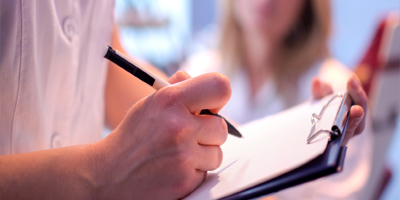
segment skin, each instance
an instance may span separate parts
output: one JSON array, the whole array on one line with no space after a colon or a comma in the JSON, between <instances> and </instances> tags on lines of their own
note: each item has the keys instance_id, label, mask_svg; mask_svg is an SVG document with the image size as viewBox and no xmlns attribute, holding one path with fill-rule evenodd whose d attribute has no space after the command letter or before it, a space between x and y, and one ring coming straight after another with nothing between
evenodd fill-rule
<instances>
[{"instance_id":1,"label":"skin","mask_svg":"<svg viewBox=\"0 0 400 200\"><path fill-rule=\"evenodd\" d=\"M185 196L195 189L204 179L206 171L215 169L222 163L222 153L219 145L225 142L227 135L227 125L221 118L213 116L201 116L195 115L203 109L208 109L216 114L228 101L231 93L229 81L225 76L216 73L190 79L186 72L178 71L168 80L172 85L157 92L117 66L110 62L108 71L105 100L106 104L106 124L114 130L109 136L94 144L75 146L4 156L0 156L0 199L123 199L128 198L151 199L177 199ZM114 28L111 45L125 53L119 41L118 29ZM162 77L167 77L154 67L146 63L139 61L140 65L146 67Z\"/></svg>"},{"instance_id":2,"label":"skin","mask_svg":"<svg viewBox=\"0 0 400 200\"><path fill-rule=\"evenodd\" d=\"M290 31L292 25L296 23L297 17L300 15L301 9L306 1L302 0L236 0L234 4L234 15L244 34L255 36L259 39L274 41L278 44L286 37L286 33Z\"/></svg>"},{"instance_id":3,"label":"skin","mask_svg":"<svg viewBox=\"0 0 400 200\"><path fill-rule=\"evenodd\" d=\"M5 156L0 157L0 178L1 197L5 199L125 199L129 198L148 199L175 199L183 197L196 188L203 180L208 170L216 169L222 163L222 153L220 145L224 143L227 137L227 125L221 118L213 116L201 116L193 114L203 109L209 109L213 112L218 112L229 100L231 93L229 80L221 74L213 73L194 78L166 87L139 101L131 108L122 122L108 137L94 144L76 146ZM171 83L177 82L187 75L179 73L170 78Z\"/></svg>"},{"instance_id":4,"label":"skin","mask_svg":"<svg viewBox=\"0 0 400 200\"><path fill-rule=\"evenodd\" d=\"M217 113L228 101L231 93L228 78L219 74L208 74L204 76L193 78L170 87L165 88L141 100L131 108L125 119L109 137L99 143L101 147L98 160L106 160L99 174L107 174L101 185L105 188L102 194L110 198L123 197L146 199L156 199L170 197L174 199L183 197L198 186L203 180L208 170L216 169L222 163L222 151L219 145L223 144L227 137L227 126L221 118L195 115L195 113L207 107ZM114 149L122 149L121 154L115 154ZM157 188L157 192L149 193L153 188ZM150 124L145 126L142 124Z\"/></svg>"},{"instance_id":5,"label":"skin","mask_svg":"<svg viewBox=\"0 0 400 200\"><path fill-rule=\"evenodd\" d=\"M206 171L218 168L222 161L222 152L220 147L225 141L227 137L227 126L221 118L213 116L197 115L201 109L208 109L216 114L226 104L230 97L231 91L228 78L218 73L208 74L193 78L180 70L169 79L171 85L156 92L114 65L110 64L106 89L106 123L112 128L116 127L110 135L97 143L4 156L0 156L0 199L176 199L184 197L195 189L205 179ZM351 108L350 124L348 130L353 130L351 135L359 134L364 127L364 121L362 117L366 111L367 103L365 94L357 81L358 86L349 88L350 94L358 105ZM319 98L331 92L330 86L316 79L313 83L313 93L315 98ZM118 39L117 29L114 29L112 44L123 51ZM144 64L151 70L161 73L149 65ZM128 90L135 87L134 91Z\"/></svg>"},{"instance_id":6,"label":"skin","mask_svg":"<svg viewBox=\"0 0 400 200\"><path fill-rule=\"evenodd\" d=\"M350 119L344 140L342 143L343 146L345 146L351 138L359 134L364 130L365 124L365 116L367 112L368 100L367 96L360 83L354 75L348 80L347 85L347 91L350 96L355 104L350 109ZM332 93L332 87L328 84L321 81L315 77L312 81L312 91L313 97L317 99L325 96Z\"/></svg>"}]
</instances>

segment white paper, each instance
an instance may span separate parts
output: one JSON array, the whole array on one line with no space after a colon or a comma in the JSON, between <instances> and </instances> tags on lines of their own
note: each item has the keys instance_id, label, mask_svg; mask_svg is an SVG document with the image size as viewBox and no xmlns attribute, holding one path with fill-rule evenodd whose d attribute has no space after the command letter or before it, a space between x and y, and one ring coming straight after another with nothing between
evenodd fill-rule
<instances>
[{"instance_id":1,"label":"white paper","mask_svg":"<svg viewBox=\"0 0 400 200\"><path fill-rule=\"evenodd\" d=\"M316 138L311 144L307 144L307 138L312 127L311 120L312 113L319 113L323 106L332 96L329 96L319 101L306 102L289 110L265 118L240 127L239 131L243 134L244 138L239 138L229 135L227 141L222 147L224 157L221 166L217 169L208 173L206 180L192 193L184 199L214 199L223 197L253 186L271 179L298 167L313 159L324 152L329 138L329 134L324 134ZM333 123L341 102L342 98L335 98L326 109L321 120L317 124L316 130L321 128L330 129Z\"/></svg>"}]
</instances>

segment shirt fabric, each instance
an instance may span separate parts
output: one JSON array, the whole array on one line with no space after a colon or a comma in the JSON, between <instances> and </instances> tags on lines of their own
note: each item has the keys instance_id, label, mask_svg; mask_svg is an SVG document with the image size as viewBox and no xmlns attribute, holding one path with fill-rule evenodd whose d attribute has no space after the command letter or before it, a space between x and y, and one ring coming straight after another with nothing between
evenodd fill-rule
<instances>
[{"instance_id":1,"label":"shirt fabric","mask_svg":"<svg viewBox=\"0 0 400 200\"><path fill-rule=\"evenodd\" d=\"M91 143L100 140L104 122L104 94L105 80L107 71L106 62L103 56L106 46L110 42L114 17L113 9L115 1L79 0L42 0L38 1L26 0L14 0L10 1L0 1L0 41L1 45L0 56L0 155L7 155L41 150L66 146Z\"/></svg>"},{"instance_id":2,"label":"shirt fabric","mask_svg":"<svg viewBox=\"0 0 400 200\"><path fill-rule=\"evenodd\" d=\"M362 195L362 189L368 179L370 170L370 159L372 152L372 132L370 127L367 122L366 130L360 135L355 137L349 142L345 160L345 165L343 171L337 174L281 191L276 194L279 199L359 199ZM276 90L276 86L273 81L267 80L256 94L254 98L251 97L249 80L245 70L241 69L232 74L229 78L231 84L232 94L231 98L225 107L219 112L225 117L241 124L247 123L260 118L280 112L288 108ZM352 73L337 61L331 58L320 61L317 61L312 67L301 75L296 86L291 93L296 105L312 98L311 81L313 77L317 76L325 82L330 83L334 92L342 92L346 90L347 80L351 77ZM225 73L222 67L220 57L218 53L214 51L204 51L191 57L183 67L192 77L209 72L216 72Z\"/></svg>"}]
</instances>

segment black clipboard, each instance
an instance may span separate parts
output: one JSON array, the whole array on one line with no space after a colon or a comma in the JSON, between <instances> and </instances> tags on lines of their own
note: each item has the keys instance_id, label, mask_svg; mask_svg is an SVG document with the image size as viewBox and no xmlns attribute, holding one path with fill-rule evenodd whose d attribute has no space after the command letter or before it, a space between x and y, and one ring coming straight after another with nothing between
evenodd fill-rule
<instances>
[{"instance_id":1,"label":"black clipboard","mask_svg":"<svg viewBox=\"0 0 400 200\"><path fill-rule=\"evenodd\" d=\"M311 120L314 126L316 123L314 119L320 119L322 116L325 109L334 98L339 97L344 97L333 124L331 130L314 130L315 126L311 130L308 138L309 142L321 133L326 133L330 134L330 139L324 152L324 153L305 164L293 170L272 179L265 182L244 190L222 198L224 200L258 198L256 197L265 196L277 192L281 190L307 182L342 171L347 147L342 145L342 142L345 137L349 118L349 113L351 105L353 105L351 98L347 93L343 94L338 93L329 100L322 109L319 115L314 113Z\"/></svg>"}]
</instances>

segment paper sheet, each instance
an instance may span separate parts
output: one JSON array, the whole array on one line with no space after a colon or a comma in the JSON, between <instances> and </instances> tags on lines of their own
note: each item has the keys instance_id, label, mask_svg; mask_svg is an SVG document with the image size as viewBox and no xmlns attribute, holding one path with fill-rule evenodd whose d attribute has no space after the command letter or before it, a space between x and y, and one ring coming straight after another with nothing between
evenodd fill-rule
<instances>
[{"instance_id":1,"label":"paper sheet","mask_svg":"<svg viewBox=\"0 0 400 200\"><path fill-rule=\"evenodd\" d=\"M306 141L312 127L311 120L312 113L319 113L324 104L331 98L331 95L319 101L306 102L289 110L265 118L240 127L239 130L244 136L242 139L229 135L227 141L222 147L224 157L221 166L217 169L208 173L206 180L192 193L184 199L214 199L223 197L253 186L271 179L298 167L313 159L324 152L329 138L328 134L317 137L310 145ZM342 98L336 98L328 106L322 118L317 124L316 130L323 128L330 129L332 125L341 102Z\"/></svg>"}]
</instances>

